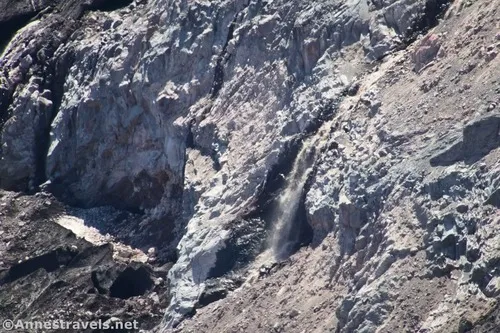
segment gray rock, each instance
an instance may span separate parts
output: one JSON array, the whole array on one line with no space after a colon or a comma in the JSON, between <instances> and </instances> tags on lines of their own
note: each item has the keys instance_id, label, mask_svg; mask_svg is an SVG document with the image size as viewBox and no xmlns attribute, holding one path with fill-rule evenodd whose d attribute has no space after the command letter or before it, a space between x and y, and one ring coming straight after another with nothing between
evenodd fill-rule
<instances>
[{"instance_id":1,"label":"gray rock","mask_svg":"<svg viewBox=\"0 0 500 333\"><path fill-rule=\"evenodd\" d=\"M497 189L489 196L485 203L487 205L492 205L498 208L500 208L500 189Z\"/></svg>"},{"instance_id":2,"label":"gray rock","mask_svg":"<svg viewBox=\"0 0 500 333\"><path fill-rule=\"evenodd\" d=\"M412 55L412 59L415 64L414 70L418 72L428 64L434 60L438 53L440 49L441 45L441 38L434 34L429 34L422 39L419 43L418 47Z\"/></svg>"},{"instance_id":3,"label":"gray rock","mask_svg":"<svg viewBox=\"0 0 500 333\"><path fill-rule=\"evenodd\" d=\"M345 196L341 196L339 206L339 216L340 222L350 227L358 229L362 227L365 222L363 211L353 203L350 199Z\"/></svg>"},{"instance_id":4,"label":"gray rock","mask_svg":"<svg viewBox=\"0 0 500 333\"><path fill-rule=\"evenodd\" d=\"M104 7L104 2L92 1L81 7L77 1L62 5L17 33L0 59L0 101L1 119L0 186L8 189L50 191L71 204L87 207L109 205L141 214L130 231L147 239L156 237L177 248L174 266L167 271L171 298L160 330L170 331L196 308L226 297L232 290L218 280L265 242L265 213L283 187L290 166L296 158L294 150L308 137L316 138L304 189L297 192L298 218L312 230L313 247L329 238L322 252L331 270L330 282L346 287L337 312L339 332L375 332L391 315L397 298L389 278L400 266L393 263L431 247L431 257L414 263L448 269L458 269L460 260L471 262L484 260L472 238L482 232L484 216L468 217L484 207L461 207L458 202L472 202L486 193L473 163L497 148L500 117L493 115L466 125L461 133L437 138L430 144L423 137L428 133L412 128L418 120L401 118L411 112L374 87L387 78L386 67L397 66L391 81L404 78L405 59L390 59L376 68L365 61L384 58L413 39L444 7L429 16L428 0L338 1L179 1L153 0L136 2L116 12ZM421 69L438 56L441 42L430 35L422 40L414 56L415 67ZM344 97L359 93L371 119L357 111L357 100ZM150 221L161 221L164 233L158 236L157 229L147 229ZM454 206L464 217L444 218ZM489 268L475 272L478 282L489 274ZM449 128L436 124L436 129L427 127L430 135ZM495 190L486 203L498 207ZM465 66L464 77L482 66ZM104 218L97 214L101 228Z\"/></svg>"},{"instance_id":5,"label":"gray rock","mask_svg":"<svg viewBox=\"0 0 500 333\"><path fill-rule=\"evenodd\" d=\"M483 292L488 297L497 297L499 294L500 296L500 277L493 277L489 282Z\"/></svg>"},{"instance_id":6,"label":"gray rock","mask_svg":"<svg viewBox=\"0 0 500 333\"><path fill-rule=\"evenodd\" d=\"M455 143L441 153L431 158L431 165L449 165L457 162L461 160L466 160L470 162L474 162L479 160L491 151L500 145L500 138L499 134L500 130L500 117L496 115L488 115L478 119L474 120L464 127L461 141Z\"/></svg>"}]
</instances>

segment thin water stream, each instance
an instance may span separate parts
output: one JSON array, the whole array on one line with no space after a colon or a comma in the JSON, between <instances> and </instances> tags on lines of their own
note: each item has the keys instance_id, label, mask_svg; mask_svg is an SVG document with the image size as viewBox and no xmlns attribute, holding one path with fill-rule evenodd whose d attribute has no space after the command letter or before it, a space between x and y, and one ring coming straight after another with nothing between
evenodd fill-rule
<instances>
[{"instance_id":1,"label":"thin water stream","mask_svg":"<svg viewBox=\"0 0 500 333\"><path fill-rule=\"evenodd\" d=\"M277 260L282 260L289 256L293 251L300 239L300 233L295 229L298 229L297 214L301 200L303 196L303 189L313 165L316 153L316 144L318 140L313 137L305 140L296 158L292 169L287 177L284 189L278 198L276 204L272 217L273 224L269 242L269 246Z\"/></svg>"}]
</instances>

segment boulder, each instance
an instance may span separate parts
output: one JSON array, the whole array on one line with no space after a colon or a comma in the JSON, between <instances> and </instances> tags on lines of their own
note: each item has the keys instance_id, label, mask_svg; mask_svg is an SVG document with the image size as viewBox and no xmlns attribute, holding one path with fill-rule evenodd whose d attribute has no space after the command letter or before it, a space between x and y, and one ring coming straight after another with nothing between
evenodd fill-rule
<instances>
[{"instance_id":1,"label":"boulder","mask_svg":"<svg viewBox=\"0 0 500 333\"><path fill-rule=\"evenodd\" d=\"M418 72L428 64L433 61L436 57L441 47L441 39L438 35L430 33L421 40L416 47L416 48L412 55L412 59L414 63L414 70Z\"/></svg>"}]
</instances>

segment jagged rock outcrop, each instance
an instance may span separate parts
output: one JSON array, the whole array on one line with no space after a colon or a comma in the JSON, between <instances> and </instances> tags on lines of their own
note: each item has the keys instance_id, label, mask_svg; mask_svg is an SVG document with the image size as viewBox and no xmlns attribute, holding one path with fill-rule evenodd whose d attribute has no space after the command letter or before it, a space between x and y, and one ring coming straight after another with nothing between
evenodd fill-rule
<instances>
[{"instance_id":1,"label":"jagged rock outcrop","mask_svg":"<svg viewBox=\"0 0 500 333\"><path fill-rule=\"evenodd\" d=\"M98 244L88 235L76 234L56 222L61 219L68 219L64 206L53 197L45 193L39 193L34 196L21 195L11 192L0 191L0 315L3 320L27 321L44 319L71 322L80 321L84 322L99 321L109 323L114 320L129 321L136 320L140 329L152 329L157 326L163 316L163 309L168 301L167 287L161 270L141 261L134 251L116 242ZM16 325L15 332L32 332L36 329L25 326L23 329ZM66 332L59 323L59 330L55 324L52 332ZM2 331L8 331L7 327L2 327ZM82 332L91 330L75 329Z\"/></svg>"},{"instance_id":2,"label":"jagged rock outcrop","mask_svg":"<svg viewBox=\"0 0 500 333\"><path fill-rule=\"evenodd\" d=\"M410 318L404 329L436 332L456 323L465 314L473 324L491 307L491 299L496 297L494 236L498 205L498 166L495 159L498 142L498 66L497 1L468 3L437 0L347 1L262 1L258 0L218 1L151 0L147 1L94 1L48 2L35 8L18 5L11 16L0 17L0 22L11 22L20 16L39 15L14 36L0 58L0 121L1 127L0 184L4 189L30 192L49 191L68 204L87 209L104 205L127 211L134 218L116 219L116 230L97 218L95 226L141 248L153 239L163 260L175 261L168 274L171 298L160 330L170 331L195 312L194 320L183 323L186 330L200 318L204 331L222 331L233 325L227 318L239 293L267 289L263 297L253 315L283 299L321 293L314 308L302 301L303 309L289 316L296 319L314 314L307 329L369 332L402 329L397 320L408 317L415 305L403 299L420 296L427 287L438 295L456 293L434 307L438 299L425 294L419 318ZM297 204L288 218L291 246L311 245L281 266L274 266L236 290L262 260L278 212L287 212L286 204L277 209L277 197L294 187ZM300 185L291 180L297 153L310 144L315 149ZM214 301L229 311L220 313L220 324L203 321ZM270 325L273 331L302 332L306 327L278 323ZM263 331L268 324L265 319L248 325L243 330ZM295 297L285 284L308 286ZM308 252L317 268L307 267ZM468 310L457 311L461 301ZM483 310L470 310L478 302Z\"/></svg>"}]
</instances>

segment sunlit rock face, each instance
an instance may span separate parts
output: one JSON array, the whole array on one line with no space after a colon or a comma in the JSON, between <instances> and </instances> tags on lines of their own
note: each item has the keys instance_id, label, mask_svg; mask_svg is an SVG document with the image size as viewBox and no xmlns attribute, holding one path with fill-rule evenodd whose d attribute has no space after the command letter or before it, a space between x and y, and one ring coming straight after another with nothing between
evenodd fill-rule
<instances>
[{"instance_id":1,"label":"sunlit rock face","mask_svg":"<svg viewBox=\"0 0 500 333\"><path fill-rule=\"evenodd\" d=\"M498 107L489 105L473 114L448 114L437 99L446 90L438 77L449 75L452 82L460 81L450 74L455 68L438 65L463 45L439 20L460 27L456 13L469 7L459 3L449 8L449 1L337 1L219 1L73 1L65 2L18 2L11 15L0 16L0 23L19 30L12 39L6 38L0 65L0 184L4 189L29 192L48 191L70 205L86 209L107 205L140 216L126 225L135 233L169 248L168 259L176 262L168 273L171 298L161 329L168 331L196 312L200 299L205 306L240 284L224 280L230 272L241 274L243 280L258 254L270 247L273 237L289 247L286 257L304 245L314 249L333 241L330 264L333 276L337 270L353 272L356 277L343 277L347 290L336 295L346 301L336 306L339 331L348 332L363 326L367 332L382 325L393 307L381 301L385 313L369 324L361 318L370 310L361 305L361 298L373 300L378 297L373 289L393 264L423 250L431 260L459 260L473 242L456 216L453 223L445 219L445 203L452 205L475 192L475 165L498 147L498 117L481 118ZM494 66L496 45L494 40L481 53L481 64L461 65L456 75L481 75ZM495 208L495 172L491 171L479 197L487 196ZM496 12L496 2L472 11ZM479 97L473 82L461 90ZM437 121L450 121L433 125L426 121L432 111ZM276 221L287 221L288 225L275 229ZM278 230L287 230L285 235L272 235ZM471 123L451 123L465 118Z\"/></svg>"}]
</instances>

